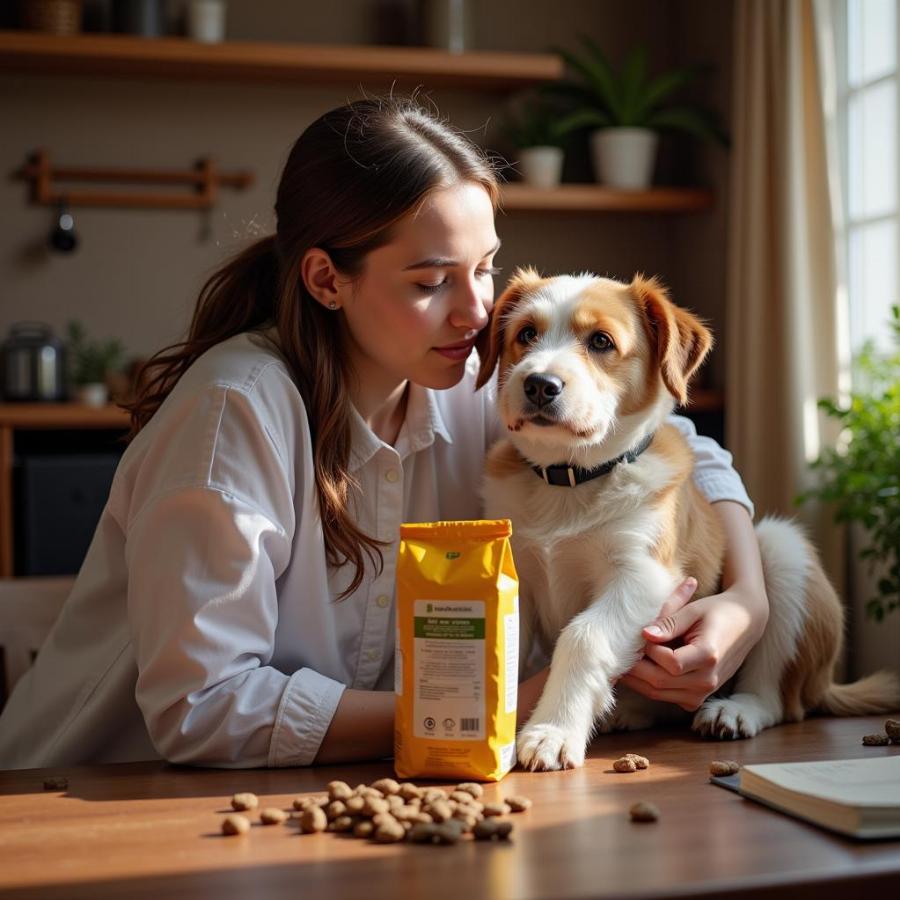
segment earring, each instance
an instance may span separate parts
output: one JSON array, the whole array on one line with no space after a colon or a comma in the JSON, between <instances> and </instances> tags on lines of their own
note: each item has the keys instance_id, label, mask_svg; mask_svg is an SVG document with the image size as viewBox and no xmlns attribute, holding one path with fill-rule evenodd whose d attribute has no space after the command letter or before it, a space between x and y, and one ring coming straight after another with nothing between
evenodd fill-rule
<instances>
[{"instance_id":1,"label":"earring","mask_svg":"<svg viewBox=\"0 0 900 900\"><path fill-rule=\"evenodd\" d=\"M331 310L335 310L337 309L337 305L336 301L331 300L329 304L329 309Z\"/></svg>"}]
</instances>

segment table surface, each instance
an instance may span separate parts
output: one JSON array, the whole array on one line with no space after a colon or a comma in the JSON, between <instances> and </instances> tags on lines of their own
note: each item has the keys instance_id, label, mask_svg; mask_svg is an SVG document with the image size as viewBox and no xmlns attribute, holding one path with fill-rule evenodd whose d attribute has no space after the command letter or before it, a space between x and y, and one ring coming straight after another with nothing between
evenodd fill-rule
<instances>
[{"instance_id":1,"label":"table surface","mask_svg":"<svg viewBox=\"0 0 900 900\"><path fill-rule=\"evenodd\" d=\"M857 842L772 811L708 782L708 762L716 758L751 763L839 758L876 758L900 753L900 746L863 747L861 735L882 730L884 717L848 719L817 718L768 730L751 740L725 743L705 741L683 729L599 736L583 769L549 773L512 772L499 785L485 785L486 797L523 793L535 802L531 810L514 816L514 839L509 845L468 841L454 846L380 845L335 834L302 835L293 823L265 828L257 823L245 837L223 837L219 828L233 792L252 791L260 796L261 805L289 808L295 795L320 791L335 777L354 785L392 774L390 762L300 769L260 770L211 770L147 763L0 772L0 893L5 898L217 898L230 897L415 898L471 900L475 898L706 897L866 897L900 886L900 841ZM658 804L662 818L653 824L631 823L626 812L631 804L644 798ZM650 769L629 774L613 773L611 761L629 750L649 757ZM67 791L44 791L43 780L50 775L68 777Z\"/></svg>"}]
</instances>

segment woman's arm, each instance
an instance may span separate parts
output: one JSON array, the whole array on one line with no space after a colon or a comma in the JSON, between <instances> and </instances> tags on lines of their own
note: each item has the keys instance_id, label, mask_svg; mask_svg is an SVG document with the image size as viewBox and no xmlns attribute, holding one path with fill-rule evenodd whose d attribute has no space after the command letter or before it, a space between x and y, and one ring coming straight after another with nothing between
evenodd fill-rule
<instances>
[{"instance_id":1,"label":"woman's arm","mask_svg":"<svg viewBox=\"0 0 900 900\"><path fill-rule=\"evenodd\" d=\"M393 754L395 696L393 692L367 691L347 689L343 695L316 757L315 764L331 764L383 758ZM517 730L527 721L542 692L550 669L545 668L518 685Z\"/></svg>"},{"instance_id":2,"label":"woman's arm","mask_svg":"<svg viewBox=\"0 0 900 900\"><path fill-rule=\"evenodd\" d=\"M730 500L712 504L726 535L726 550L721 593L687 603L691 595L684 591L672 596L656 620L643 630L645 656L619 681L649 698L674 703L687 710L695 710L736 672L765 629L769 610L757 539L748 512L742 504ZM680 637L684 646L672 647L666 644Z\"/></svg>"},{"instance_id":3,"label":"woman's arm","mask_svg":"<svg viewBox=\"0 0 900 900\"><path fill-rule=\"evenodd\" d=\"M394 717L396 697L393 691L372 691L345 689L314 761L314 765L330 764L379 759L392 756L394 748Z\"/></svg>"}]
</instances>

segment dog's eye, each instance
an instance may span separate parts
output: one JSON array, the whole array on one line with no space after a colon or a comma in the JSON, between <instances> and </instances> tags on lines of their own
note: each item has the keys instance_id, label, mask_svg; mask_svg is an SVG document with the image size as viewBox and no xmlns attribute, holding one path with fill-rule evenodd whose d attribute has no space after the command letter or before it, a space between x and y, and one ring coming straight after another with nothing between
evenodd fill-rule
<instances>
[{"instance_id":1,"label":"dog's eye","mask_svg":"<svg viewBox=\"0 0 900 900\"><path fill-rule=\"evenodd\" d=\"M614 345L609 335L603 332L595 332L590 339L590 348L595 351L602 352L614 349Z\"/></svg>"},{"instance_id":2,"label":"dog's eye","mask_svg":"<svg viewBox=\"0 0 900 900\"><path fill-rule=\"evenodd\" d=\"M527 345L531 343L536 339L537 335L536 329L532 326L528 325L520 329L516 336L516 341L523 345Z\"/></svg>"}]
</instances>

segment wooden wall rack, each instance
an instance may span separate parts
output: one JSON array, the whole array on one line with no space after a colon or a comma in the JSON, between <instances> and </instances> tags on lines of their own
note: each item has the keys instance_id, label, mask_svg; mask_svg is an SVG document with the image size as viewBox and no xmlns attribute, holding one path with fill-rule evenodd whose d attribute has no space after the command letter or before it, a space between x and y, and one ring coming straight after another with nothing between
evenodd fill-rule
<instances>
[{"instance_id":1,"label":"wooden wall rack","mask_svg":"<svg viewBox=\"0 0 900 900\"><path fill-rule=\"evenodd\" d=\"M219 188L225 186L243 190L255 182L251 171L220 172L211 158L201 158L190 171L117 168L52 167L47 150L37 150L20 171L19 176L31 182L33 203L55 206L64 203L70 206L162 208L169 209L211 209L217 200ZM60 189L55 182L73 182L169 185L185 185L193 188L193 192L127 192L72 190Z\"/></svg>"}]
</instances>

